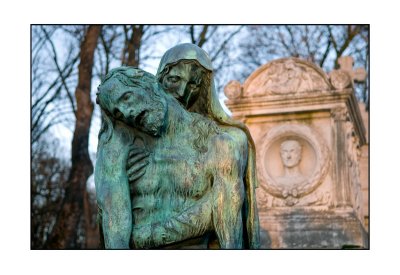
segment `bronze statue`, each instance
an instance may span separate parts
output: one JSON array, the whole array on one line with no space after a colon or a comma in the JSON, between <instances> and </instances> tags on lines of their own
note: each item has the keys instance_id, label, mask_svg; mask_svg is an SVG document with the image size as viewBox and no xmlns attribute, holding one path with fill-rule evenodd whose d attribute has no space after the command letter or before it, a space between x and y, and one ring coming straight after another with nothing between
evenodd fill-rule
<instances>
[{"instance_id":1,"label":"bronze statue","mask_svg":"<svg viewBox=\"0 0 400 275\"><path fill-rule=\"evenodd\" d=\"M221 248L259 248L258 220L254 189L256 185L254 158L254 145L246 127L242 124L231 120L225 113L220 105L214 88L211 62L203 50L192 44L181 44L167 51L161 61L157 76L161 85L148 73L132 68L122 68L111 71L99 88L98 100L103 110L103 124L100 136L98 159L96 167L96 184L99 206L102 211L102 222L106 248L155 248L172 246L183 247L192 242L208 242L214 232ZM126 161L128 170L124 170ZM166 94L161 87L171 95Z\"/></svg>"}]
</instances>

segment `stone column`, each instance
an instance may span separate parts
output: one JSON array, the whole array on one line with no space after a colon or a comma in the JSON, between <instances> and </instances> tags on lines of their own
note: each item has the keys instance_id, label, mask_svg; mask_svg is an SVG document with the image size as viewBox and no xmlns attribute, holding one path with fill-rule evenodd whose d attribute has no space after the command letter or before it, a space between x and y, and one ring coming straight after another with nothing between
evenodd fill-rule
<instances>
[{"instance_id":1,"label":"stone column","mask_svg":"<svg viewBox=\"0 0 400 275\"><path fill-rule=\"evenodd\" d=\"M348 119L348 115L347 111L345 107L339 107L331 110L331 114L334 122L332 133L332 148L336 148L332 155L333 159L334 167L333 176L334 180L337 184L334 185L335 189L335 193L336 197L335 206L340 207L350 207L350 187L348 183L349 181L349 167L347 159L346 140L346 128L345 126Z\"/></svg>"}]
</instances>

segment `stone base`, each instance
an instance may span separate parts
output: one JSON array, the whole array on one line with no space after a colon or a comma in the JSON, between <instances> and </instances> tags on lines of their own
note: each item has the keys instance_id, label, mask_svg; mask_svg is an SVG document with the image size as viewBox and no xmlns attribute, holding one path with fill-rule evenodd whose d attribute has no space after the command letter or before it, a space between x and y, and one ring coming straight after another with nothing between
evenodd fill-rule
<instances>
[{"instance_id":1,"label":"stone base","mask_svg":"<svg viewBox=\"0 0 400 275\"><path fill-rule=\"evenodd\" d=\"M344 210L322 210L294 209L292 210L271 210L266 213L260 213L261 240L262 248L279 249L357 249L369 249L368 236L362 224L356 216L352 209Z\"/></svg>"}]
</instances>

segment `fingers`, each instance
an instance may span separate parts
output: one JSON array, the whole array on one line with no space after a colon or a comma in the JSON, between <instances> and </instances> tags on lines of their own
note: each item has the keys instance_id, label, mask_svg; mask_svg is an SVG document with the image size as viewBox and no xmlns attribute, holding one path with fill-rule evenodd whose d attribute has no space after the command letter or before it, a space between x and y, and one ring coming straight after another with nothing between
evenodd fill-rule
<instances>
[{"instance_id":1,"label":"fingers","mask_svg":"<svg viewBox=\"0 0 400 275\"><path fill-rule=\"evenodd\" d=\"M131 147L130 145L129 151L127 164L127 168L129 168L137 162L146 157L150 154L148 151L143 148L132 145Z\"/></svg>"},{"instance_id":2,"label":"fingers","mask_svg":"<svg viewBox=\"0 0 400 275\"><path fill-rule=\"evenodd\" d=\"M129 176L129 182L131 182L135 181L141 177L142 176L143 176L146 171L146 166L144 166L143 169L140 170L140 171Z\"/></svg>"},{"instance_id":3,"label":"fingers","mask_svg":"<svg viewBox=\"0 0 400 275\"><path fill-rule=\"evenodd\" d=\"M142 169L148 165L149 161L147 160L141 160L141 161L136 163L130 167L127 171L128 176L132 176L130 175L137 173Z\"/></svg>"},{"instance_id":4,"label":"fingers","mask_svg":"<svg viewBox=\"0 0 400 275\"><path fill-rule=\"evenodd\" d=\"M137 163L145 161L144 159L149 157L149 153L145 152L135 155L131 156L128 159L127 165L127 169L128 169Z\"/></svg>"},{"instance_id":5,"label":"fingers","mask_svg":"<svg viewBox=\"0 0 400 275\"><path fill-rule=\"evenodd\" d=\"M146 152L148 151L143 148L139 147L138 147L134 145L130 145L128 149L129 149L129 156L137 154L142 152Z\"/></svg>"},{"instance_id":6,"label":"fingers","mask_svg":"<svg viewBox=\"0 0 400 275\"><path fill-rule=\"evenodd\" d=\"M150 154L150 153L143 148L132 146L130 149L128 157L127 166L127 172L128 178L130 182L134 181L141 177L145 173L146 169L147 166L149 162L148 158Z\"/></svg>"},{"instance_id":7,"label":"fingers","mask_svg":"<svg viewBox=\"0 0 400 275\"><path fill-rule=\"evenodd\" d=\"M143 148L138 147L134 146L133 146L129 148L129 157L133 157L135 155L142 153L147 153L148 155L148 151Z\"/></svg>"}]
</instances>

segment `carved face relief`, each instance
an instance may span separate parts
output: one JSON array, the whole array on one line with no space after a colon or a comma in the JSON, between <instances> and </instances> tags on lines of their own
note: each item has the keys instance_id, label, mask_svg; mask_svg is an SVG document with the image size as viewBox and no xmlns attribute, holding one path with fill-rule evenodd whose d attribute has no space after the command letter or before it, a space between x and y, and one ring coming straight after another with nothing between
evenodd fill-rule
<instances>
[{"instance_id":1,"label":"carved face relief","mask_svg":"<svg viewBox=\"0 0 400 275\"><path fill-rule=\"evenodd\" d=\"M126 86L116 79L105 82L99 89L99 95L102 99L101 102L105 102L104 106L107 110L114 118L122 121L131 126L151 135L157 136L160 134L165 122L166 112L167 109L165 101L154 93L141 87Z\"/></svg>"},{"instance_id":2,"label":"carved face relief","mask_svg":"<svg viewBox=\"0 0 400 275\"><path fill-rule=\"evenodd\" d=\"M199 95L202 78L204 69L203 69L198 65L193 62L191 63L187 63L179 62L178 64L174 65L162 79L162 86L167 92L171 94L183 104L186 109L190 108L197 99Z\"/></svg>"},{"instance_id":3,"label":"carved face relief","mask_svg":"<svg viewBox=\"0 0 400 275\"><path fill-rule=\"evenodd\" d=\"M266 192L274 197L284 200L287 206L291 206L298 203L301 198L315 191L322 182L327 173L329 165L329 156L327 148L323 140L318 133L308 126L303 124L283 124L275 127L269 130L261 140L260 147L260 152L257 156L257 168L261 186Z\"/></svg>"},{"instance_id":4,"label":"carved face relief","mask_svg":"<svg viewBox=\"0 0 400 275\"><path fill-rule=\"evenodd\" d=\"M302 173L299 165L302 157L302 148L300 144L297 140L288 139L282 142L280 146L280 155L283 165L283 173L280 177L275 177L274 180L282 188L282 195L285 199L286 197L291 196L296 198L298 195L298 187L305 183L307 179Z\"/></svg>"},{"instance_id":5,"label":"carved face relief","mask_svg":"<svg viewBox=\"0 0 400 275\"><path fill-rule=\"evenodd\" d=\"M290 168L294 167L298 165L301 159L301 145L295 140L287 140L282 143L280 153L283 165L288 168Z\"/></svg>"}]
</instances>

